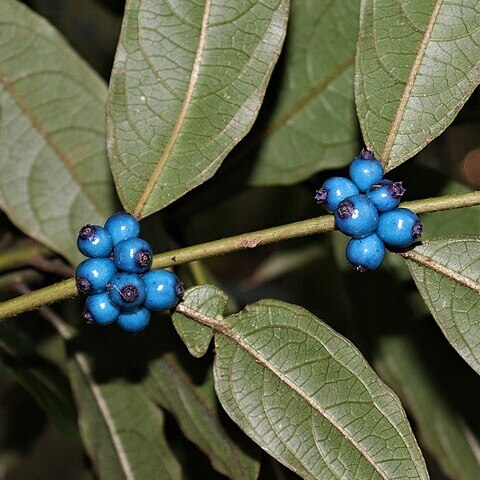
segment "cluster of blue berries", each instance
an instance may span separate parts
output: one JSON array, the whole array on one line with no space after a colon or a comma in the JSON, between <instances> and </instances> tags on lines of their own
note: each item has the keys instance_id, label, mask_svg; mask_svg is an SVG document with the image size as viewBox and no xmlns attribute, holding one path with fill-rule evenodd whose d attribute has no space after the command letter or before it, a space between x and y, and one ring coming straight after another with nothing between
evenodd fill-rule
<instances>
[{"instance_id":1,"label":"cluster of blue berries","mask_svg":"<svg viewBox=\"0 0 480 480\"><path fill-rule=\"evenodd\" d=\"M316 193L315 198L317 202L322 204L330 211L334 213L336 226L341 232L352 237L347 246L346 253L347 260L357 271L362 272L378 268L383 260L386 246L392 249L404 249L413 244L422 234L423 228L417 215L411 210L398 207L401 198L405 191L401 182L393 182L383 178L384 171L382 165L374 156L373 152L363 149L360 156L353 160L349 169L350 180L343 177L333 177L327 180Z\"/></svg>"},{"instance_id":2,"label":"cluster of blue berries","mask_svg":"<svg viewBox=\"0 0 480 480\"><path fill-rule=\"evenodd\" d=\"M87 296L83 317L87 322L105 325L116 321L121 328L130 332L138 332L146 328L150 320L150 312L172 308L184 294L184 287L176 275L166 270L150 270L153 254L150 244L139 237L140 229L139 222L129 213L116 213L108 219L104 227L96 225L86 225L79 231L77 245L81 253L89 258L78 265L75 273L76 285L79 292Z\"/></svg>"}]
</instances>

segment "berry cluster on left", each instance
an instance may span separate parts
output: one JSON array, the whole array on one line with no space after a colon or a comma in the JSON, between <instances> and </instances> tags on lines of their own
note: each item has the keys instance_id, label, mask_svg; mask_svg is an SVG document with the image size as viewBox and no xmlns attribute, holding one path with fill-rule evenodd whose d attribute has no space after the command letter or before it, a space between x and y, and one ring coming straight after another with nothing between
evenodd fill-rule
<instances>
[{"instance_id":1,"label":"berry cluster on left","mask_svg":"<svg viewBox=\"0 0 480 480\"><path fill-rule=\"evenodd\" d=\"M78 265L75 274L76 285L79 292L87 296L83 317L87 322L105 325L115 322L124 330L134 333L144 330L150 321L151 310L158 311L173 308L183 295L184 287L176 275L166 270L150 270L153 254L150 244L139 237L140 231L139 222L129 213L116 213L108 219L104 227L97 225L86 225L80 229L77 241L77 245L81 253L89 258Z\"/></svg>"}]
</instances>

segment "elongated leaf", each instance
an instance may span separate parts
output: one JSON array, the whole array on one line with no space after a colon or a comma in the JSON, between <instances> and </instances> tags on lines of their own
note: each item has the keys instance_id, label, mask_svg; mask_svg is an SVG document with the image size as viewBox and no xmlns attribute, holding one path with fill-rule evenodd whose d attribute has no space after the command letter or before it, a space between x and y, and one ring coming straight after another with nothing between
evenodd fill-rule
<instances>
[{"instance_id":1,"label":"elongated leaf","mask_svg":"<svg viewBox=\"0 0 480 480\"><path fill-rule=\"evenodd\" d=\"M162 208L212 176L228 153L248 131L257 115L269 77L279 55L286 28L288 0L228 0L196 2L192 0L128 0L113 71L108 106L108 140L110 160L118 192L125 209L144 217Z\"/></svg>"},{"instance_id":2,"label":"elongated leaf","mask_svg":"<svg viewBox=\"0 0 480 480\"><path fill-rule=\"evenodd\" d=\"M183 367L175 359L173 355L167 354L149 364L149 391L162 407L171 412L175 417L185 435L203 451L210 459L214 468L231 479L240 480L255 480L258 476L260 467L259 456L248 444L242 432L229 432L219 418L219 408L214 389L212 369L200 385L194 384ZM185 320L194 323L190 318Z\"/></svg>"},{"instance_id":3,"label":"elongated leaf","mask_svg":"<svg viewBox=\"0 0 480 480\"><path fill-rule=\"evenodd\" d=\"M398 399L379 379L354 346L303 308L272 300L264 300L250 306L240 313L221 321L211 319L185 305L177 307L181 313L213 326L215 330L216 354L214 369L216 390L223 407L248 435L271 455L306 479L375 478L392 480L399 478L424 479L428 477L422 456Z\"/></svg>"},{"instance_id":4,"label":"elongated leaf","mask_svg":"<svg viewBox=\"0 0 480 480\"><path fill-rule=\"evenodd\" d=\"M365 142L384 162L387 170L394 168L411 157L445 129L451 122L480 81L480 6L477 0L467 0L460 2L452 0L426 0L410 2L395 2L388 0L363 0L356 67L356 99L358 113Z\"/></svg>"},{"instance_id":5,"label":"elongated leaf","mask_svg":"<svg viewBox=\"0 0 480 480\"><path fill-rule=\"evenodd\" d=\"M429 309L448 340L457 351L473 369L480 374L480 237L461 237L459 238L447 238L429 241L409 252L402 255L407 259L408 266L418 288Z\"/></svg>"},{"instance_id":6,"label":"elongated leaf","mask_svg":"<svg viewBox=\"0 0 480 480\"><path fill-rule=\"evenodd\" d=\"M104 84L72 50L52 27L15 0L3 0L0 4L0 128L0 206L14 223L26 233L75 262L81 258L75 245L79 227L86 223L100 223L113 210L114 192L106 157L104 108L106 89Z\"/></svg>"},{"instance_id":7,"label":"elongated leaf","mask_svg":"<svg viewBox=\"0 0 480 480\"><path fill-rule=\"evenodd\" d=\"M199 324L180 314L174 314L172 317L173 324L178 333L186 345L190 353L197 358L202 357L207 351L213 335L213 331L211 327ZM228 298L225 293L217 287L206 285L190 288L185 294L184 299L190 305L197 310L202 311L207 315L217 318L222 318Z\"/></svg>"},{"instance_id":8,"label":"elongated leaf","mask_svg":"<svg viewBox=\"0 0 480 480\"><path fill-rule=\"evenodd\" d=\"M276 279L295 271L306 267L314 262L326 254L323 245L316 242L303 245L294 249L289 249L279 250L273 253L257 268L248 282L248 286L251 288Z\"/></svg>"},{"instance_id":9,"label":"elongated leaf","mask_svg":"<svg viewBox=\"0 0 480 480\"><path fill-rule=\"evenodd\" d=\"M377 370L385 380L399 395L405 406L414 416L421 443L439 463L444 473L454 480L477 480L480 476L480 465L467 436L467 427L460 416L448 403L433 381L431 375L424 362L411 340L405 337L389 337L382 339L380 349L376 356L380 358L375 364Z\"/></svg>"},{"instance_id":10,"label":"elongated leaf","mask_svg":"<svg viewBox=\"0 0 480 480\"><path fill-rule=\"evenodd\" d=\"M257 158L251 177L251 183L258 185L293 184L323 169L345 165L350 161L357 149L357 122L354 105L354 91L353 87L355 47L357 41L360 0L292 0L291 15L281 72L282 78L275 101L275 105L267 123L258 126L259 139L251 145L258 148ZM251 153L247 147L246 153Z\"/></svg>"},{"instance_id":11,"label":"elongated leaf","mask_svg":"<svg viewBox=\"0 0 480 480\"><path fill-rule=\"evenodd\" d=\"M24 337L1 324L0 329L0 359L12 374L15 379L31 394L50 417L53 423L64 433L73 438L78 438L78 431L76 425L76 418L73 400L66 377L52 364L37 354L33 345Z\"/></svg>"},{"instance_id":12,"label":"elongated leaf","mask_svg":"<svg viewBox=\"0 0 480 480\"><path fill-rule=\"evenodd\" d=\"M146 395L140 386L116 379L100 383L96 379L86 355L80 352L75 352L70 363L70 376L79 411L79 418L81 434L88 453L101 480L148 480L169 479L176 480L181 478L180 466L167 445L163 430L163 414Z\"/></svg>"}]
</instances>

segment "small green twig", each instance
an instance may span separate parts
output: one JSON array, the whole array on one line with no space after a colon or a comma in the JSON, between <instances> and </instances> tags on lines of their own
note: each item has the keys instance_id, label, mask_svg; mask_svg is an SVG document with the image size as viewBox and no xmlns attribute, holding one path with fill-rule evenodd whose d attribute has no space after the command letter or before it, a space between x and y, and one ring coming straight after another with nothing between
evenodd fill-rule
<instances>
[{"instance_id":1,"label":"small green twig","mask_svg":"<svg viewBox=\"0 0 480 480\"><path fill-rule=\"evenodd\" d=\"M328 215L319 217L217 240L171 251L154 256L152 268L163 268L256 247L290 239L328 232L334 230L334 221L333 216ZM15 298L0 303L0 319L14 316L59 301L76 296L77 292L74 279L70 278L66 280ZM480 204L480 191L471 192L413 201L403 203L402 206L409 208L420 214L425 213L466 207Z\"/></svg>"}]
</instances>

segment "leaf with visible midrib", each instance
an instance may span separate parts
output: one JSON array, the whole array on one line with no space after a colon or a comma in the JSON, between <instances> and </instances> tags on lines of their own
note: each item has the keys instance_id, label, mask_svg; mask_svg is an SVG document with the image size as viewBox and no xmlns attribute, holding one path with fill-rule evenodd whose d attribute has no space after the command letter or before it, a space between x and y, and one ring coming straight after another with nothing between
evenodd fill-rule
<instances>
[{"instance_id":1,"label":"leaf with visible midrib","mask_svg":"<svg viewBox=\"0 0 480 480\"><path fill-rule=\"evenodd\" d=\"M75 245L79 227L87 223L100 223L113 211L115 195L106 156L104 107L106 95L105 84L71 49L56 31L48 23L14 0L2 0L0 7L0 206L21 230L65 256L73 263L82 258Z\"/></svg>"},{"instance_id":2,"label":"leaf with visible midrib","mask_svg":"<svg viewBox=\"0 0 480 480\"><path fill-rule=\"evenodd\" d=\"M288 0L227 0L196 2L189 0L177 0L173 2L148 0L129 0L126 7L121 36L113 68L107 112L109 156L116 186L125 209L142 218L162 208L212 176L228 153L249 130L257 115L270 75L279 55L284 38L288 13Z\"/></svg>"},{"instance_id":3,"label":"leaf with visible midrib","mask_svg":"<svg viewBox=\"0 0 480 480\"><path fill-rule=\"evenodd\" d=\"M97 475L101 480L181 480L182 471L165 438L164 413L150 400L141 385L129 378L135 361L131 356L134 349L138 358L138 347L141 343L141 337L115 335L115 331L101 332L85 329L80 333L76 332L53 313L49 312L48 318L61 337L66 341L67 351L69 355L68 372L77 407L79 427L85 449L91 460ZM136 338L140 342L135 344Z\"/></svg>"},{"instance_id":4,"label":"leaf with visible midrib","mask_svg":"<svg viewBox=\"0 0 480 480\"><path fill-rule=\"evenodd\" d=\"M477 0L458 2L454 0L431 0L407 2L395 2L388 0L363 0L361 12L360 33L357 52L355 89L358 114L365 142L385 164L387 171L406 161L442 132L453 120L458 112L480 81L480 5Z\"/></svg>"},{"instance_id":5,"label":"leaf with visible midrib","mask_svg":"<svg viewBox=\"0 0 480 480\"><path fill-rule=\"evenodd\" d=\"M457 351L476 372L480 374L480 237L461 237L439 239L426 242L412 251L402 254L407 261L409 269L424 300L448 340Z\"/></svg>"},{"instance_id":6,"label":"leaf with visible midrib","mask_svg":"<svg viewBox=\"0 0 480 480\"><path fill-rule=\"evenodd\" d=\"M260 469L259 454L259 449L238 430L227 429L225 423L220 417L220 408L216 399L213 383L213 374L211 369L201 384L192 381L184 367L170 354L165 354L160 358L154 360L149 366L149 375L147 379L147 384L153 399L159 402L161 406L173 414L187 438L198 446L209 458L214 468L232 480L256 480ZM191 319L184 319L194 324Z\"/></svg>"},{"instance_id":7,"label":"leaf with visible midrib","mask_svg":"<svg viewBox=\"0 0 480 480\"><path fill-rule=\"evenodd\" d=\"M388 480L401 479L427 479L428 475L422 456L399 401L392 391L382 383L353 345L303 308L272 300L263 300L248 307L239 314L219 320L192 309L185 303L178 305L177 311L204 324L212 326L216 332L214 369L216 390L223 407L245 432L271 455L306 479L369 478Z\"/></svg>"},{"instance_id":8,"label":"leaf with visible midrib","mask_svg":"<svg viewBox=\"0 0 480 480\"><path fill-rule=\"evenodd\" d=\"M78 406L80 430L84 444L97 472L102 480L156 480L160 479L177 480L181 479L181 468L172 453L165 439L163 413L148 398L140 386L116 379L101 383L96 380L88 359L82 352L75 352L69 366L70 378Z\"/></svg>"},{"instance_id":9,"label":"leaf with visible midrib","mask_svg":"<svg viewBox=\"0 0 480 480\"><path fill-rule=\"evenodd\" d=\"M471 433L461 417L462 413L450 405L444 394L439 388L432 377L431 368L438 360L433 355L428 359L433 361L427 364L410 337L386 335L380 342L375 354L375 368L390 386L395 389L407 409L413 415L421 445L428 450L439 464L446 475L455 480L478 480L480 476L480 463L476 456L475 449L480 448L467 437Z\"/></svg>"},{"instance_id":10,"label":"leaf with visible midrib","mask_svg":"<svg viewBox=\"0 0 480 480\"><path fill-rule=\"evenodd\" d=\"M323 169L342 166L349 162L358 148L358 129L354 103L354 91L353 87L355 50L357 38L360 0L292 0L288 32L280 68L274 74L273 81L281 79L272 96L275 103L265 122L257 122L252 132L257 136L244 140L252 142L241 150L242 157L255 154L255 162L250 180L253 185L272 185L296 183ZM271 104L265 104L266 109L272 108Z\"/></svg>"}]
</instances>

